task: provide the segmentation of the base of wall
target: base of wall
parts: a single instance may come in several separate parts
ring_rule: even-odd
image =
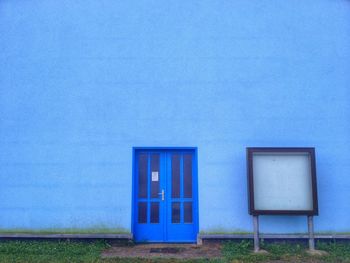
[[[241,239],[252,239],[254,238],[253,234],[199,234],[197,238],[197,244],[200,245],[203,243],[203,240],[220,240]],[[308,234],[259,234],[259,238],[262,239],[307,239],[309,238]],[[329,240],[333,239],[350,240],[350,234],[315,234],[315,239],[329,239]]]
[[[133,239],[133,235],[131,234],[23,234],[19,233],[3,234],[0,233],[0,239],[106,239],[125,240],[129,241]],[[197,238],[197,244],[202,244],[203,240],[218,240],[253,239],[253,234],[199,234]],[[261,234],[258,236],[262,239],[307,239],[310,237],[306,234]],[[315,234],[315,239],[330,240],[334,239],[339,240],[350,240],[350,234]]]
[[[23,234],[19,233],[3,234],[0,233],[0,239],[115,239],[132,240],[134,235],[130,234]]]

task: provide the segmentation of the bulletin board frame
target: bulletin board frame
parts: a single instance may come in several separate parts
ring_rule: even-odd
[[[249,214],[254,216],[263,215],[307,215],[309,216],[318,215],[318,199],[317,192],[316,169],[315,152],[315,148],[311,147],[247,147],[246,151],[247,155],[247,168],[248,190],[248,206]],[[259,210],[255,208],[254,200],[254,172],[253,168],[254,156],[255,153],[272,154],[279,154],[284,155],[289,153],[294,154],[300,153],[309,155],[310,166],[310,170],[309,175],[311,177],[312,205],[312,209],[306,210],[280,210],[269,209]]]

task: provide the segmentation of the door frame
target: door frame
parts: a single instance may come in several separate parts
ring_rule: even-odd
[[[134,220],[135,212],[136,206],[135,208],[136,194],[135,189],[136,175],[137,177],[136,170],[136,166],[137,162],[136,157],[136,153],[139,151],[171,151],[192,151],[194,155],[194,174],[195,180],[193,180],[194,189],[193,194],[193,199],[196,204],[194,211],[193,210],[195,220],[193,222],[196,234],[199,235],[199,211],[198,176],[198,147],[153,147],[145,146],[147,147],[142,147],[136,146],[138,147],[132,147],[132,183],[131,214],[131,232],[134,237],[135,227]],[[196,243],[196,237],[193,243]],[[163,242],[166,243],[166,241]]]

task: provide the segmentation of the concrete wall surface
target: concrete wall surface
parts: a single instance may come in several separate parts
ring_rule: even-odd
[[[0,230],[30,229],[112,229],[124,232],[131,231],[132,163],[132,146],[189,146],[198,147],[199,209],[199,226],[201,232],[252,232],[252,220],[248,214],[245,148],[251,146],[300,146],[316,148],[319,201],[319,216],[315,218],[315,232],[350,232],[350,87],[350,2],[345,0],[304,0],[173,1],[51,0],[39,1],[1,0],[0,5]],[[306,232],[306,218],[298,216],[261,216],[261,232]]]

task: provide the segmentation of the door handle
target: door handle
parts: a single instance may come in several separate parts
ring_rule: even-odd
[[[158,195],[161,195],[161,200],[164,201],[165,199],[165,193],[163,188],[162,190],[159,194],[158,192]]]

